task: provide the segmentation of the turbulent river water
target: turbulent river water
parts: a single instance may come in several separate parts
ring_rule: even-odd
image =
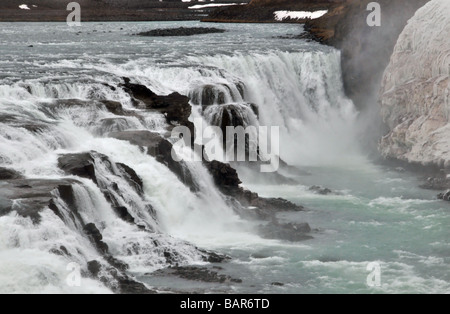
[[[155,28],[206,25],[193,22],[166,22],[162,23],[84,23],[77,29],[61,23],[1,23],[0,35],[0,166],[15,169],[28,178],[67,178],[57,166],[57,159],[60,154],[94,150],[133,168],[143,180],[145,198],[141,199],[122,182],[118,182],[133,215],[158,232],[150,235],[118,219],[98,189],[90,180],[77,178],[83,183],[76,189],[77,201],[83,209],[82,217],[100,226],[104,239],[114,256],[130,265],[129,273],[149,286],[164,291],[219,292],[330,293],[367,293],[450,292],[450,209],[447,204],[435,199],[435,192],[418,188],[419,182],[414,175],[373,164],[360,149],[358,143],[361,130],[357,111],[343,93],[338,50],[302,40],[285,38],[302,32],[298,25],[219,25],[226,33],[183,37],[140,37],[133,34]],[[56,103],[75,99],[89,101],[104,99],[119,101],[126,109],[135,110],[128,94],[120,89],[112,90],[108,85],[118,86],[123,77],[128,77],[160,94],[168,94],[175,91],[190,96],[194,110],[191,118],[203,116],[206,124],[214,119],[214,115],[224,105],[237,107],[247,123],[280,127],[281,159],[311,174],[298,176],[292,173],[285,174],[298,183],[280,184],[241,167],[239,171],[244,186],[266,197],[281,197],[306,207],[305,212],[279,213],[279,219],[288,222],[309,222],[314,239],[298,243],[263,239],[252,231],[256,222],[241,219],[228,205],[201,164],[191,163],[189,167],[200,186],[200,192],[193,193],[167,168],[131,144],[106,137],[109,132],[120,130],[149,130],[165,134],[167,126],[163,115],[140,112],[144,119],[129,116],[113,123],[106,123],[113,115],[99,107],[47,109]],[[39,225],[14,213],[0,217],[0,292],[109,292],[102,283],[84,277],[80,288],[66,285],[67,264],[72,261],[83,264],[99,256],[75,225],[66,224],[49,210],[44,210]],[[242,283],[199,283],[151,273],[168,266],[159,248],[163,247],[177,252],[181,264],[205,265],[194,246],[230,255],[232,260],[221,265],[223,274],[242,279]],[[216,98],[203,113],[198,99],[206,86],[213,86]],[[373,261],[380,266],[380,286],[367,286],[368,266]],[[40,122],[51,126],[38,132],[11,123],[10,115],[29,124]],[[321,196],[308,188],[314,185],[328,187],[333,193]],[[51,253],[52,248],[63,245],[69,251],[71,258]],[[157,210],[157,218],[150,216],[146,210],[147,202]],[[111,175],[105,170],[100,174],[106,185]],[[248,104],[258,105],[258,117],[251,111]],[[156,238],[159,247],[152,246]]]

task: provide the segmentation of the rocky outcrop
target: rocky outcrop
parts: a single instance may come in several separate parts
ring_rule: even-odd
[[[95,164],[95,159],[94,155],[99,157],[104,160],[107,160],[107,157],[94,152],[92,153],[68,154],[61,156],[58,160],[58,167],[68,174],[85,178],[91,179],[94,183],[98,183],[96,175]]]
[[[192,109],[189,103],[189,98],[176,92],[166,96],[157,95],[145,86],[144,85],[131,83],[129,78],[124,78],[125,83],[120,86],[127,92],[136,99],[142,102],[147,109],[159,110],[161,112],[166,115],[168,122],[177,122],[184,125],[188,120],[189,116],[191,115]]]
[[[134,98],[136,106],[142,106],[147,109],[160,112],[165,115],[168,123],[182,125],[187,127],[190,129],[192,137],[194,138],[195,132],[195,128],[193,123],[189,119],[192,112],[192,108],[189,102],[189,97],[180,94],[176,92],[168,95],[158,95],[145,86],[140,84],[131,83],[129,78],[123,77],[125,83],[120,85],[122,88]],[[192,139],[191,143],[195,142]]]
[[[131,114],[124,110],[121,103],[115,101],[107,100],[93,100],[87,101],[76,99],[59,99],[47,105],[45,109],[55,112],[55,111],[63,109],[81,107],[85,108],[88,107],[95,107],[99,109],[104,109],[116,115],[124,115]]]
[[[317,194],[322,195],[328,195],[333,193],[333,191],[331,189],[322,187],[320,186],[314,185],[309,188],[309,192],[310,191]]]
[[[445,201],[450,201],[450,190],[445,191],[447,192],[439,193],[437,196],[437,198]]]
[[[61,187],[68,186],[70,187],[76,181],[72,180],[59,180],[37,179],[30,179],[16,178],[9,176],[10,178],[6,180],[0,180],[0,216],[6,215],[14,211],[22,216],[31,218],[34,223],[39,223],[41,218],[40,212],[44,209],[52,206],[55,198],[54,191],[58,191]],[[62,198],[71,196],[65,195],[61,195]]]
[[[450,94],[450,42],[448,36],[450,32],[450,2],[446,0],[433,0],[418,11],[405,28],[399,38],[390,62],[385,72],[380,97],[382,116],[388,128],[388,132],[381,140],[379,148],[384,157],[422,165],[450,168],[450,126],[449,122]]]
[[[112,173],[126,180],[134,189],[138,194],[142,194],[143,186],[142,180],[132,168],[122,163],[114,163],[105,155],[92,151],[91,152],[72,154],[67,154],[63,155],[58,158],[58,167],[64,171],[67,174],[90,179],[102,188],[106,188],[99,182],[96,171],[96,163],[99,162],[103,163],[108,169]]]
[[[244,99],[245,89],[245,84],[241,81],[237,81],[230,84],[230,83],[224,84],[226,83],[207,84],[200,86],[191,91],[189,95],[191,102],[195,105],[202,105],[204,110],[206,106],[216,105],[222,105],[228,103],[236,103],[241,101]]]
[[[193,191],[198,191],[199,188],[187,166],[184,161],[176,161],[172,156],[172,151],[173,145],[159,134],[148,131],[139,131],[135,131],[113,132],[109,134],[110,137],[129,142],[134,145],[145,148],[148,154],[153,157],[159,162],[165,165],[187,186]]]
[[[143,196],[143,181],[131,167],[121,163],[113,163],[107,156],[93,151],[85,153],[61,155],[58,160],[58,167],[64,171],[67,175],[71,175],[92,180],[100,189],[107,200],[111,205],[118,217],[127,222],[133,224],[137,223],[127,206],[129,206],[123,197],[122,193],[117,182],[119,180],[125,180],[134,190],[139,196]],[[116,178],[115,182],[106,181],[98,172],[98,168],[101,164],[106,167],[107,171]],[[65,201],[73,211],[76,211],[73,205],[74,201]],[[64,188],[62,191],[60,186],[60,194],[64,192]],[[150,205],[146,205],[150,208]]]
[[[121,293],[150,293],[151,291],[142,284],[129,277],[124,272],[128,267],[128,265],[114,258],[109,252],[108,246],[103,240],[103,236],[97,227],[92,223],[86,223],[81,216],[75,200],[73,184],[82,184],[76,180],[66,179],[53,180],[43,179],[26,179],[11,170],[5,171],[0,171],[3,175],[0,181],[0,216],[7,215],[14,212],[23,217],[31,219],[35,225],[41,223],[41,212],[48,208],[54,212],[59,218],[67,223],[66,219],[70,219],[76,226],[81,225],[86,236],[104,259],[105,262],[88,263],[88,270],[95,270],[98,265],[97,275],[101,270],[108,272],[110,276],[115,279],[113,285],[110,279],[104,278],[103,282],[114,291]],[[71,255],[63,245],[58,249],[53,249],[49,252],[58,255],[70,256]],[[67,209],[60,206],[67,206]],[[66,204],[62,205],[60,201]]]
[[[210,22],[257,23],[265,22],[266,23],[272,23],[277,22],[275,19],[274,12],[282,10],[293,11],[312,11],[328,9],[336,4],[336,2],[342,2],[346,0],[252,0],[248,5],[240,6],[225,7],[217,9],[210,13],[208,17],[202,20],[206,22]],[[289,22],[303,23],[307,20],[289,20]]]
[[[92,260],[87,263],[87,268],[89,272],[91,277],[99,280],[111,288],[114,292],[124,294],[153,294],[157,292],[149,289],[143,284],[132,279],[127,275],[121,272],[119,272],[114,268],[103,264],[96,260]],[[113,282],[111,285],[111,278]]]
[[[420,7],[430,0],[381,0],[377,1],[381,7],[381,26],[370,27],[367,23],[367,18],[370,13],[367,9],[367,5],[373,0],[349,0],[335,6],[328,14],[318,19],[307,21],[305,27],[312,34],[314,38],[322,42],[333,46],[341,50],[341,62],[343,74],[344,85],[347,95],[354,101],[358,108],[365,108],[369,105],[375,106],[376,101],[371,101],[371,98],[376,99],[384,70],[388,64],[398,37],[408,21]]]
[[[22,178],[22,175],[18,172],[12,169],[11,169],[0,167],[0,180],[5,180],[18,179]]]
[[[155,29],[150,31],[138,33],[137,36],[154,37],[160,37],[183,36],[189,36],[205,34],[218,33],[223,33],[227,30],[217,28],[195,27],[188,27],[190,28],[182,27],[177,28]]]
[[[260,226],[259,231],[260,235],[264,238],[273,239],[279,239],[288,241],[292,242],[296,242],[308,240],[313,239],[313,237],[309,235],[312,231],[308,223],[295,224],[293,223],[288,223],[284,224],[277,221],[272,221],[271,223],[263,226]]]
[[[204,164],[211,174],[215,183],[221,192],[236,199],[242,206],[254,208],[252,210],[245,212],[240,212],[245,215],[250,214],[256,214],[257,218],[267,219],[271,219],[275,216],[277,212],[284,211],[300,211],[304,209],[303,207],[295,204],[284,199],[278,198],[261,198],[258,194],[245,189],[239,185],[242,183],[236,170],[229,165],[218,161],[213,161],[209,162],[205,161]]]
[[[28,118],[24,116],[11,114],[0,113],[0,123],[6,124],[12,126],[16,128],[21,128],[25,129],[30,132],[36,133],[37,132],[41,132],[46,130],[52,125],[48,121],[44,121],[34,118]]]
[[[179,267],[171,267],[167,269],[161,270],[149,275],[153,277],[157,277],[162,276],[166,277],[168,276],[172,276],[192,281],[198,281],[208,283],[242,283],[242,280],[233,278],[227,275],[219,274],[218,270],[222,270],[222,268],[216,266],[212,270],[210,267],[194,266],[186,266],[182,267],[178,266]]]
[[[209,171],[213,178],[216,185],[223,188],[229,187],[232,188],[237,188],[243,182],[239,178],[237,171],[228,164],[226,164],[215,160],[210,162],[203,162]]]

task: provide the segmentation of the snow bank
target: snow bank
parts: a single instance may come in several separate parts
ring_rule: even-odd
[[[297,19],[295,20],[304,19],[316,19],[328,13],[328,10],[320,10],[318,11],[313,12],[305,11],[276,11],[274,12],[275,20],[280,21],[282,21],[286,19]]]

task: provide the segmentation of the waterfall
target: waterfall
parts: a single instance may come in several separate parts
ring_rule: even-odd
[[[354,144],[356,140],[355,123],[358,114],[351,100],[346,97],[343,86],[340,63],[340,51],[332,49],[292,52],[279,52],[206,56],[189,56],[187,66],[151,67],[135,72],[141,77],[145,74],[145,82],[162,93],[177,91],[183,94],[190,95],[192,104],[201,107],[202,115],[208,123],[217,125],[221,123],[216,117],[222,117],[222,111],[234,108],[240,112],[246,124],[270,126],[279,126],[282,132],[280,140],[281,156],[284,160],[294,165],[334,164],[338,162],[345,162],[353,152],[355,156],[359,154]],[[153,81],[159,84],[152,85]],[[122,73],[123,69],[116,72]]]
[[[340,75],[339,52],[326,48],[312,51],[220,54],[212,56],[187,56],[180,64],[148,63],[142,65],[133,60],[123,64],[108,63],[99,65],[90,60],[81,66],[88,71],[80,77],[4,80],[0,86],[0,166],[17,172],[23,177],[22,191],[13,180],[1,181],[0,208],[0,260],[2,264],[0,271],[1,288],[7,291],[32,292],[72,291],[65,284],[68,262],[82,264],[83,282],[79,292],[104,292],[114,288],[116,279],[105,273],[109,283],[87,279],[87,263],[94,260],[107,266],[109,256],[129,267],[127,274],[136,275],[175,265],[196,264],[205,262],[205,252],[197,247],[215,248],[238,243],[268,243],[252,233],[254,223],[242,219],[233,209],[234,204],[219,191],[207,169],[201,163],[186,162],[184,170],[190,173],[199,189],[193,192],[166,166],[148,154],[146,150],[127,142],[109,137],[109,133],[133,130],[145,130],[165,135],[171,131],[163,114],[135,108],[132,97],[120,87],[124,75],[160,94],[168,94],[175,91],[190,96],[194,117],[201,117],[209,125],[279,126],[281,130],[280,146],[282,159],[293,165],[338,162],[339,156],[348,156],[353,139],[350,131],[357,114],[344,94]],[[51,191],[51,203],[39,210],[39,222],[34,216],[24,217],[18,213],[31,207],[19,197],[12,206],[4,195],[11,193],[23,196],[29,183]],[[60,157],[70,155],[89,154],[96,180],[64,171],[60,166]],[[84,229],[92,223],[107,246],[109,255],[103,254]],[[132,184],[121,165],[131,168],[142,180],[142,192]],[[51,67],[73,70],[79,67],[75,61],[51,63]],[[60,186],[71,186],[72,199],[67,200]],[[12,279],[11,272],[28,274]],[[177,154],[190,154],[187,150],[180,149]],[[13,208],[3,216],[3,208]]]

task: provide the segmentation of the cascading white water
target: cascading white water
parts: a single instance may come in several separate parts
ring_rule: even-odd
[[[122,179],[114,174],[117,170],[110,171],[111,165],[107,165],[99,159],[94,160],[98,185],[87,179],[74,178],[82,183],[73,185],[77,207],[84,223],[93,223],[99,228],[112,255],[128,264],[130,273],[150,272],[168,266],[164,252],[173,251],[179,264],[202,263],[202,255],[194,246],[171,237],[167,233],[191,240],[196,239],[207,244],[212,238],[207,236],[214,232],[219,235],[225,228],[239,221],[213,186],[212,180],[201,165],[191,164],[190,168],[201,188],[201,195],[195,195],[168,169],[138,148],[126,142],[105,138],[110,129],[97,126],[99,120],[118,118],[100,107],[94,105],[95,101],[73,108],[67,105],[55,106],[53,91],[36,95],[13,85],[14,92],[3,86],[3,92],[9,96],[0,100],[1,115],[14,117],[13,121],[5,120],[0,127],[0,165],[15,169],[26,177],[57,179],[67,176],[57,167],[57,159],[62,154],[77,152],[96,151],[106,155],[116,162],[121,162],[136,170],[144,181],[145,195],[144,200]],[[13,285],[8,271],[0,274],[0,279],[8,284],[5,291],[38,292],[41,286],[49,291],[63,292],[66,278],[61,276],[67,274],[66,265],[71,261],[84,265],[91,260],[101,258],[92,245],[83,235],[82,224],[71,219],[70,209],[63,215],[66,227],[60,232],[66,232],[76,239],[68,243],[60,233],[55,232],[63,222],[48,209],[42,212],[42,223],[34,228],[30,218],[21,218],[16,215],[0,217],[2,236],[1,254],[15,250],[17,258],[28,253],[20,251],[29,247],[39,251],[41,259],[37,258],[31,264],[25,263],[20,267],[35,267],[35,263],[54,264],[62,269],[48,270],[44,264],[28,277],[35,286],[29,284],[26,279]],[[144,232],[137,227],[119,219],[99,188],[112,192],[120,206],[127,206],[137,225],[150,227],[151,233]],[[157,129],[162,124],[160,116],[150,112],[145,118],[123,117],[132,129]],[[68,100],[59,99],[57,103],[69,103],[74,99],[86,99],[84,93],[79,94],[80,88],[75,87],[64,95]],[[85,281],[80,292],[107,291],[100,285]],[[71,257],[56,257],[49,252],[54,247],[65,247]],[[20,236],[26,238],[26,242],[16,238],[14,229],[10,228],[16,224],[21,225]],[[42,128],[37,130],[26,127],[27,122],[31,125],[42,123]],[[157,221],[148,210],[147,203],[155,208]],[[198,228],[200,221],[210,221],[204,228]],[[110,185],[114,182],[120,192],[119,196]],[[39,280],[43,276],[54,276],[50,279]],[[234,228],[228,228],[230,235]],[[5,259],[6,264],[11,258]]]
[[[225,69],[245,82],[245,92],[244,101],[258,105],[259,111],[259,120],[261,125],[272,126],[279,126],[282,131],[280,141],[281,157],[292,164],[301,165],[327,162],[332,164],[344,153],[348,158],[348,150],[354,146],[353,127],[356,115],[353,105],[345,96],[340,75],[340,60],[338,51],[325,52],[316,51],[312,52],[285,53],[277,52],[266,55],[205,57],[200,59],[203,63]]]
[[[281,130],[280,146],[282,158],[293,165],[332,164],[346,161],[353,151],[358,156],[355,145],[355,122],[357,114],[352,102],[345,95],[342,83],[340,63],[340,52],[336,50],[316,51],[286,52],[277,51],[265,54],[260,53],[210,56],[192,56],[188,58],[189,62],[206,66],[200,69],[196,67],[151,67],[137,71],[137,75],[146,75],[145,83],[159,82],[154,88],[163,93],[174,91],[190,95],[193,99],[193,104],[207,106],[203,113],[207,122],[211,123],[219,112],[221,104],[255,104],[259,110],[259,124],[267,126],[279,126]],[[123,69],[116,72],[122,73]]]
[[[194,108],[192,118],[201,117],[209,124],[220,124],[224,114],[234,109],[245,125],[279,126],[282,131],[281,138],[282,158],[292,164],[306,164],[316,162],[335,162],[339,152],[347,152],[352,139],[350,132],[356,114],[351,103],[344,95],[340,76],[339,53],[330,49],[281,52],[263,47],[262,51],[227,53],[218,51],[212,55],[200,56],[192,53],[181,57],[168,54],[169,64],[155,58],[145,59],[146,52],[118,62],[107,53],[98,60],[71,55],[71,51],[47,62],[0,60],[1,65],[12,71],[16,61],[22,66],[17,76],[27,77],[28,66],[31,79],[8,78],[0,83],[0,166],[15,169],[27,178],[59,179],[68,177],[58,166],[58,157],[63,154],[94,151],[107,156],[114,163],[123,163],[135,170],[144,183],[144,196],[140,197],[128,184],[100,161],[95,161],[99,187],[88,179],[68,176],[80,182],[74,185],[77,206],[85,223],[94,223],[101,232],[113,256],[129,264],[131,274],[145,273],[168,266],[164,252],[175,252],[180,264],[203,263],[202,256],[198,249],[183,240],[208,248],[238,245],[266,245],[272,241],[262,239],[252,233],[252,223],[241,220],[233,211],[201,163],[187,162],[187,166],[201,190],[195,194],[167,168],[136,146],[108,137],[110,131],[149,130],[163,134],[168,133],[164,115],[138,110],[133,107],[130,96],[119,86],[124,75],[160,94],[167,94],[174,91],[191,96]],[[23,218],[14,213],[0,217],[0,259],[6,266],[0,270],[0,281],[9,283],[0,287],[9,291],[33,291],[72,291],[64,284],[67,262],[74,260],[83,264],[101,257],[77,224],[64,223],[50,209],[43,209],[41,223],[34,226],[30,218]],[[150,233],[119,219],[100,189],[110,189],[112,182],[116,183],[122,193],[116,196],[139,224],[155,231]],[[117,116],[106,110],[100,100],[116,101],[137,115]],[[86,279],[79,292],[107,291],[103,285]],[[62,245],[71,253],[71,259],[48,252]],[[17,273],[16,263],[19,269],[32,274],[15,282],[10,273]],[[213,86],[211,94],[204,96],[212,101],[206,105],[203,100],[204,90]],[[55,74],[40,79],[43,71]],[[149,213],[149,203],[156,213]]]

